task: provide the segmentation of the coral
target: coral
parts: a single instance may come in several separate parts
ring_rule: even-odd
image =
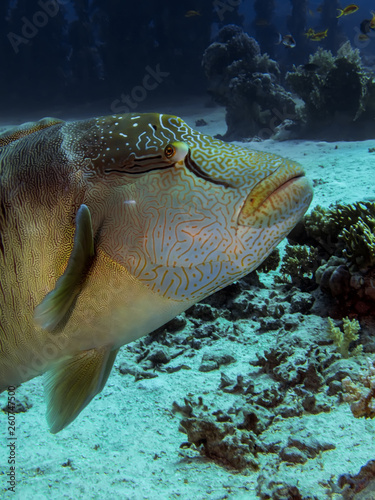
[[[287,73],[285,79],[290,88],[304,101],[305,105],[301,118],[303,118],[306,135],[319,135],[319,129],[326,131],[328,126],[334,124],[338,125],[336,134],[339,138],[342,133],[344,124],[353,131],[353,122],[356,121],[356,133],[365,137],[370,136],[373,132],[366,131],[364,125],[360,131],[359,122],[363,122],[363,125],[370,123],[375,101],[375,78],[364,69],[358,49],[353,49],[348,41],[342,45],[335,56],[329,51],[324,50],[320,47],[309,59],[309,63],[316,65],[316,71],[306,71],[304,66],[294,67],[293,71]],[[331,126],[331,133],[334,135],[335,131]]]
[[[261,354],[257,353],[257,360],[251,362],[252,365],[261,367],[262,371],[283,385],[278,389],[280,394],[288,388],[289,391],[293,388],[299,385],[303,385],[304,389],[316,391],[324,383],[324,379],[322,375],[323,365],[330,354],[324,350],[318,347],[316,341],[306,342],[301,341],[298,335],[288,335],[288,340],[282,339],[282,334],[278,339],[276,347],[266,350]]]
[[[304,218],[304,223],[307,235],[315,240],[331,255],[343,256],[350,264],[363,269],[369,268],[375,265],[375,203],[369,202],[358,202],[346,205],[338,204],[325,209],[317,205],[312,212]]]
[[[338,485],[342,490],[341,492],[343,500],[353,500],[357,499],[368,500],[375,498],[375,460],[371,460],[361,468],[358,474],[354,475],[348,474],[341,475],[338,479]]]
[[[275,130],[276,126],[285,120],[295,117],[295,103],[291,95],[278,82],[280,71],[277,63],[269,58],[266,54],[261,55],[259,46],[256,40],[245,33],[237,25],[227,25],[218,33],[218,41],[211,44],[206,50],[203,56],[202,64],[209,82],[209,92],[219,104],[226,106],[226,120],[228,129],[224,139],[229,140],[248,138],[253,136],[270,137]]]
[[[326,242],[331,238],[331,234],[329,226],[329,221],[330,209],[324,208],[317,204],[312,211],[304,217],[303,222],[307,235],[311,238],[315,239],[321,245],[326,249]],[[329,252],[333,254],[333,251]]]
[[[338,49],[337,54],[337,58],[341,59],[342,58],[346,59],[348,62],[354,65],[358,68],[362,69],[362,61],[360,53],[360,50],[357,48],[353,49],[351,45],[350,41],[347,41]]]
[[[278,249],[276,248],[262,263],[256,270],[258,272],[262,272],[267,273],[270,271],[276,270],[279,265],[280,261],[280,253]]]
[[[308,280],[310,280],[317,267],[317,263],[316,259],[317,255],[317,249],[306,245],[300,245],[287,245],[285,251],[285,255],[283,258],[280,270],[281,274],[281,281],[288,282],[290,281],[294,284],[300,285]]]
[[[213,352],[208,352],[203,355],[200,367],[199,366],[199,371],[204,372],[212,371],[221,367],[221,365],[227,365],[235,362],[235,358],[229,353],[225,351],[220,352],[217,351]]]
[[[372,361],[368,358],[366,358],[368,367],[367,373],[362,376],[360,380],[360,384],[355,384],[350,377],[345,377],[342,381],[343,390],[347,393],[344,397],[344,401],[351,403],[351,410],[355,418],[365,417],[368,418],[375,418],[375,361]]]
[[[257,496],[262,500],[311,500],[311,497],[308,499],[300,494],[300,491],[297,486],[286,483],[280,480],[269,479],[273,477],[273,471],[268,471],[269,476],[265,476],[264,471],[258,476],[257,487]]]
[[[372,217],[366,220],[370,223],[368,224],[361,218],[347,229],[345,227],[338,237],[344,240],[347,246],[343,251],[343,253],[348,259],[356,262],[356,264],[362,268],[367,268],[375,265],[375,236],[374,232],[375,224],[375,219]]]
[[[369,313],[373,310],[375,298],[375,202],[357,202],[345,205],[341,204],[332,205],[328,208],[324,208],[318,205],[299,223],[287,238],[294,243],[304,243],[314,249],[316,266],[314,274],[316,283],[320,285],[321,290],[336,298],[336,304],[347,314],[349,312],[362,315]]]
[[[325,208],[318,205],[298,223],[288,236],[288,241],[294,246],[287,246],[280,269],[280,276],[275,276],[275,282],[292,283],[304,291],[310,292],[319,285],[321,290],[335,299],[324,304],[325,315],[330,315],[337,319],[349,314],[362,317],[373,314],[375,298],[375,202],[357,202],[352,204],[338,204]]]
[[[188,434],[189,445],[194,444],[200,453],[221,464],[241,471],[247,469],[257,470],[259,466],[256,457],[257,453],[263,449],[257,437],[257,433],[264,431],[264,425],[269,425],[271,420],[267,410],[255,406],[247,405],[237,410],[232,414],[227,414],[219,410],[209,413],[208,407],[203,404],[203,400],[200,396],[197,403],[187,398],[184,399],[184,405],[180,405],[176,402],[173,403],[174,412],[180,413],[185,417],[180,422],[180,431]],[[266,423],[263,425],[260,421],[260,415],[264,415]]]
[[[355,319],[351,320],[347,317],[343,319],[343,331],[341,331],[339,327],[336,327],[332,319],[328,316],[328,329],[330,338],[333,340],[338,352],[340,353],[343,358],[347,358],[351,355],[356,355],[362,352],[362,345],[358,346],[351,352],[349,352],[349,347],[352,342],[358,340],[359,337],[358,332],[360,330],[360,326],[359,322]]]

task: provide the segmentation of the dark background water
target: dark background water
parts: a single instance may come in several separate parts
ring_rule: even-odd
[[[309,26],[317,31],[329,27],[329,37],[318,44],[333,51],[348,38],[355,44],[360,20],[371,17],[370,9],[375,7],[370,0],[359,2],[360,12],[337,20],[336,9],[341,3],[337,0],[278,0],[180,0],[157,2],[153,0],[9,0],[0,3],[0,20],[1,28],[0,47],[3,61],[0,80],[2,120],[12,120],[16,112],[35,113],[37,118],[40,112],[57,113],[85,105],[89,109],[99,105],[102,112],[126,112],[157,98],[185,99],[188,95],[205,93],[206,83],[201,64],[202,54],[220,28],[229,23],[239,24],[260,43],[262,51],[267,52],[287,69],[293,64],[303,63],[318,46],[309,44],[303,34]],[[288,49],[275,43],[278,31],[283,34],[292,33],[298,43],[296,49]],[[371,39],[369,43],[361,45],[361,50],[370,55],[374,53],[375,39]],[[199,11],[199,15],[186,16],[189,10]],[[324,8],[322,13],[316,10],[321,4]]]

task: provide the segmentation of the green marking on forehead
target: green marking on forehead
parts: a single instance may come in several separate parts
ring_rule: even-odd
[[[178,139],[179,135],[175,133],[170,127],[166,127],[161,115],[155,113],[141,114],[114,115],[97,118],[87,133],[90,143],[90,159],[96,171],[113,172],[141,173],[153,169],[168,167],[184,159],[188,151],[188,146]]]

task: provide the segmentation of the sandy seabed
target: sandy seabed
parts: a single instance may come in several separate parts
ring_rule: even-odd
[[[34,379],[17,388],[17,398],[24,404],[32,405],[27,411],[16,414],[16,493],[7,491],[8,453],[9,453],[6,414],[2,413],[0,425],[0,497],[6,499],[111,499],[148,500],[165,499],[202,500],[280,498],[338,499],[343,497],[333,485],[341,474],[356,474],[367,461],[375,459],[375,420],[354,419],[348,404],[339,401],[338,397],[330,397],[331,410],[286,417],[277,416],[257,438],[268,450],[257,454],[258,470],[247,469],[240,472],[203,455],[195,448],[179,447],[188,437],[179,431],[180,413],[172,411],[174,401],[183,406],[185,397],[196,403],[201,396],[210,413],[219,408],[225,413],[241,403],[243,395],[225,393],[219,388],[223,372],[230,380],[236,380],[239,374],[254,382],[256,392],[271,382],[258,366],[251,365],[265,349],[277,349],[281,334],[277,330],[259,331],[259,323],[251,319],[237,319],[237,325],[219,317],[210,321],[220,330],[220,321],[229,330],[235,328],[241,332],[238,340],[234,341],[232,335],[203,339],[198,348],[183,343],[183,339],[194,337],[193,323],[188,322],[185,329],[176,333],[176,346],[185,345],[181,353],[163,364],[163,369],[148,370],[152,377],[135,377],[131,369],[119,371],[120,366],[136,366],[139,353],[146,347],[138,341],[133,345],[122,347],[105,388],[70,426],[56,435],[51,435],[46,424],[42,377]],[[374,156],[368,151],[375,146],[375,141],[352,142],[276,141],[268,140],[261,142],[241,143],[242,146],[268,151],[300,162],[316,186],[312,206],[375,200],[374,179]],[[208,125],[198,128],[202,133],[213,135],[225,133],[224,111],[220,108],[202,108],[192,112],[188,105],[180,110],[168,109],[163,111],[178,114],[194,127],[197,119],[205,119]],[[302,343],[326,335],[327,320],[315,314],[305,314],[291,335],[291,346],[298,336]],[[280,450],[297,437],[302,442],[313,439],[318,443],[316,454],[302,463],[280,459]],[[235,361],[210,371],[199,371],[203,356],[213,352],[229,352]],[[288,485],[290,491],[298,491],[301,496],[267,496],[267,491],[274,491],[277,484]],[[272,291],[273,279],[262,273],[260,279],[264,286],[259,292],[259,304],[263,303],[264,295]],[[0,396],[0,407],[5,407],[6,393]],[[284,331],[282,341],[287,345],[289,333]],[[180,365],[183,369],[172,370]]]

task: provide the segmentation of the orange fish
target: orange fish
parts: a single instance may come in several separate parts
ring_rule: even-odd
[[[320,41],[327,37],[328,28],[324,31],[315,33],[309,36],[310,40],[315,41]]]
[[[200,12],[195,10],[190,10],[185,13],[185,17],[190,17],[201,16]]]
[[[355,4],[351,4],[349,5],[343,9],[337,9],[339,13],[337,17],[338,18],[342,16],[345,16],[356,12],[360,8]]]
[[[307,32],[303,34],[308,38],[309,38],[314,35],[315,35],[315,31],[311,28],[309,28]]]

